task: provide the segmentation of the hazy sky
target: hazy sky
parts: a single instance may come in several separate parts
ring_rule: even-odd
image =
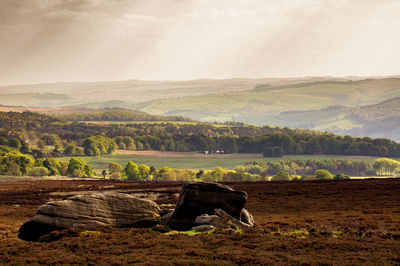
[[[0,84],[7,84],[70,81],[122,80],[127,79],[178,80],[204,78],[320,76],[325,75],[339,76],[356,75],[400,75],[400,0],[153,0],[0,0]]]

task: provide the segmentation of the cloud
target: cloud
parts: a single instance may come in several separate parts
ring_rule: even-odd
[[[53,0],[2,0],[0,4],[0,68],[5,70],[0,73],[0,84],[13,83],[90,80],[143,79],[176,79],[324,75],[372,75],[399,74],[400,19],[397,15],[400,10],[400,2],[395,0],[376,1],[372,0],[294,0],[290,1],[272,0],[241,0],[235,1],[187,0]]]

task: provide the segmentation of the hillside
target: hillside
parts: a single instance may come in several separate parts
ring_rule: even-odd
[[[83,83],[65,83],[7,86],[0,87],[0,104],[10,106],[30,106],[29,110],[45,113],[88,113],[96,109],[115,108],[132,109],[155,115],[186,117],[201,121],[235,121],[258,125],[266,125],[327,131],[339,134],[349,134],[359,136],[387,137],[398,140],[400,136],[396,126],[398,124],[397,109],[392,106],[400,106],[395,98],[400,97],[400,77],[362,79],[354,77],[348,78],[338,78],[322,77],[313,78],[284,79],[280,78],[208,80],[172,81],[142,81],[138,80]]]
[[[383,136],[397,140],[400,140],[400,96],[374,105],[363,106],[356,108],[354,108],[349,116],[349,118],[356,122],[356,123],[363,124],[363,128],[355,128],[350,131],[351,134],[360,134],[361,132],[369,136],[374,137],[381,137]]]
[[[125,108],[130,104],[149,101],[157,99],[175,98],[237,92],[251,90],[256,87],[273,86],[285,86],[300,83],[331,80],[333,78],[325,77],[314,77],[312,78],[274,78],[252,79],[239,79],[241,78],[213,80],[209,79],[181,81],[148,81],[138,80],[116,81],[97,82],[63,83],[36,84],[0,86],[0,104],[12,106],[47,107],[58,107],[74,105],[83,105],[92,108],[120,107]]]
[[[369,79],[357,81],[337,81],[311,82],[281,86],[259,86],[252,90],[246,91],[191,97],[156,100],[135,105],[137,109],[157,114],[175,114],[191,116],[197,119],[208,120],[221,120],[229,118],[236,120],[247,122],[247,119],[253,119],[253,123],[260,124],[268,123],[268,115],[275,115],[290,111],[303,111],[324,109],[330,106],[343,106],[352,107],[367,104],[374,104],[378,102],[400,96],[400,79],[392,78],[386,79]]]
[[[294,83],[302,81],[304,79],[242,79],[208,80],[175,81],[144,81],[138,80],[95,82],[69,83],[36,84],[26,85],[20,85],[0,86],[0,104],[18,106],[41,107],[56,107],[91,103],[91,107],[101,106],[102,108],[107,107],[125,107],[126,103],[135,103],[157,99],[176,97],[195,96],[217,93],[251,90],[258,85],[267,83],[280,85]],[[111,100],[121,101],[116,106],[116,102],[108,102]]]
[[[400,78],[387,78],[385,79],[369,79],[353,81],[319,81],[277,86],[264,85],[256,87],[250,91],[180,98],[156,100],[135,105],[136,109],[156,114],[173,115],[181,115],[200,120],[213,121],[222,121],[231,120],[245,122],[249,124],[283,126],[329,131],[340,134],[350,134],[364,136],[371,134],[375,137],[388,137],[396,139],[400,139],[400,133],[396,133],[391,124],[398,120],[393,120],[397,110],[390,107],[394,101],[387,101],[400,95]],[[373,130],[370,125],[371,120],[367,116],[383,122]],[[380,104],[383,100],[388,102]],[[390,135],[386,135],[390,131]]]
[[[152,115],[141,111],[129,110],[117,108],[95,109],[80,107],[70,107],[48,108],[22,107],[0,106],[0,112],[15,112],[19,113],[26,112],[34,112],[36,113],[55,116],[60,119],[67,121],[113,121],[122,122],[145,121],[167,121],[190,122],[197,122],[191,119],[179,116],[168,116]]]

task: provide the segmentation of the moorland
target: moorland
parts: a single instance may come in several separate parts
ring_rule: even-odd
[[[141,197],[150,197],[160,204],[175,204],[182,184],[178,182],[163,183],[157,182],[148,183],[82,180],[59,181],[55,180],[1,182],[0,199],[0,264],[8,264],[133,264],[222,264],[226,265],[249,264],[335,264],[339,265],[360,264],[398,264],[400,251],[400,179],[370,179],[368,180],[346,180],[290,182],[249,182],[227,183],[230,187],[248,192],[248,201],[245,207],[254,215],[257,226],[243,233],[219,230],[211,234],[203,234],[192,236],[184,234],[166,235],[151,229],[105,229],[97,232],[73,230],[64,231],[58,235],[59,240],[47,242],[26,242],[17,238],[18,230],[22,223],[32,216],[40,205],[50,200],[62,199],[84,191],[117,190]]]

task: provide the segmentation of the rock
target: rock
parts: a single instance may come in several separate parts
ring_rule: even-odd
[[[212,225],[205,224],[203,225],[192,227],[192,231],[193,230],[200,232],[207,232],[213,230],[215,227]]]
[[[213,215],[203,214],[197,217],[196,218],[194,223],[198,225],[208,224],[212,224],[214,219],[218,219],[220,218],[216,215]]]
[[[195,219],[195,224],[200,225],[212,225],[218,228],[226,229],[227,228],[239,228],[245,230],[250,228],[254,226],[254,223],[250,225],[239,220],[234,218],[221,209],[216,209],[213,215],[204,214],[199,216]]]
[[[240,221],[244,222],[246,224],[250,224],[248,225],[254,226],[255,224],[254,218],[253,217],[247,210],[243,208],[240,219]]]
[[[237,219],[240,219],[243,207],[247,200],[247,192],[236,191],[229,187],[221,184],[213,183],[207,183],[199,182],[197,183],[191,183],[184,185],[180,194],[175,210],[167,224],[171,229],[178,230],[188,230],[194,226],[195,218],[202,214],[214,214],[214,209],[222,209],[231,216]]]
[[[227,225],[227,227],[233,227],[230,225],[233,225],[240,229],[245,230],[250,228],[254,226],[254,223],[253,225],[247,224],[231,216],[223,210],[221,209],[216,209],[215,211],[215,215],[221,218],[221,221],[222,223]]]
[[[161,217],[161,224],[164,225],[168,225],[174,212],[174,210],[170,211],[170,212],[166,214]]]
[[[174,209],[171,209],[167,208],[169,209],[163,208],[165,209],[160,209],[159,213],[161,217],[162,216],[163,216],[169,213],[174,211]]]
[[[96,193],[84,194],[71,197],[65,200],[49,202],[39,207],[35,215],[21,226],[18,237],[23,240],[32,241],[38,240],[41,236],[55,230],[61,230],[69,228],[79,228],[89,230],[96,230],[101,228],[150,227],[160,222],[159,207],[155,202],[148,200],[138,198],[127,194],[112,192],[105,192],[103,193]]]

